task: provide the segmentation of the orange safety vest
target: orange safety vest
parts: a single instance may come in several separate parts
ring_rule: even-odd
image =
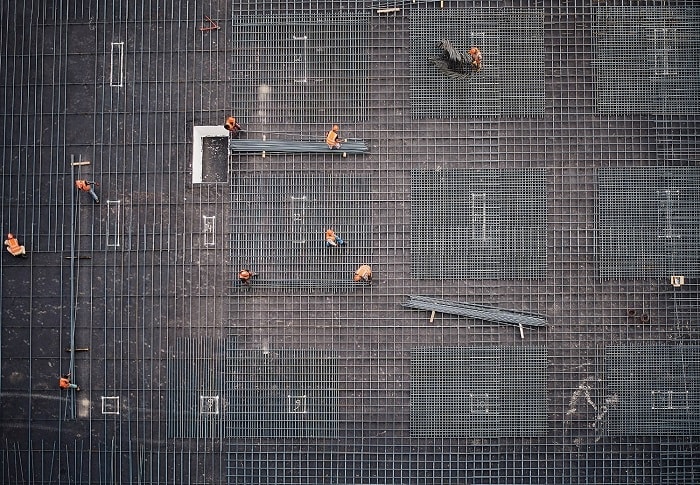
[[[368,264],[364,264],[359,267],[355,273],[356,274],[363,280],[367,280],[372,274],[371,268]]]
[[[13,237],[6,240],[4,245],[8,246],[8,248],[9,252],[14,256],[18,256],[24,253],[24,249],[23,246],[19,245],[17,239]]]
[[[79,190],[86,191],[86,192],[91,190],[91,188],[90,184],[88,184],[86,180],[75,180],[75,185]]]
[[[338,136],[339,136],[337,132],[333,130],[330,130],[327,135],[327,137],[326,141],[329,147],[333,148],[337,144]]]
[[[66,378],[62,377],[59,380],[59,387],[62,389],[69,389],[70,387],[70,380]]]
[[[325,235],[326,241],[332,243],[336,243],[336,235],[334,231],[330,229],[327,229]]]
[[[252,274],[247,270],[241,270],[243,271],[239,272],[239,278],[244,281],[248,281],[252,276]]]

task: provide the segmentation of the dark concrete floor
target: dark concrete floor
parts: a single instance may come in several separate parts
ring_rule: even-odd
[[[511,116],[470,116],[412,119],[410,11],[438,9],[440,2],[403,2],[399,13],[376,15],[370,2],[231,2],[227,1],[59,2],[55,7],[30,0],[0,7],[0,73],[3,105],[2,226],[28,247],[28,259],[1,257],[0,483],[364,483],[697,483],[700,471],[697,344],[699,307],[697,274],[688,273],[685,287],[673,288],[665,276],[601,280],[597,169],[601,167],[694,167],[700,153],[697,114],[602,114],[596,110],[596,76],[591,59],[596,7],[588,2],[536,2],[542,16],[544,59],[542,112]],[[546,169],[547,257],[544,278],[420,279],[412,271],[412,170]],[[531,347],[547,348],[547,431],[544,436],[412,438],[411,350],[424,347]],[[606,349],[619,344],[690,347],[686,372],[690,404],[683,411],[688,427],[622,434],[611,431],[609,415],[618,416],[619,391],[606,378]],[[276,35],[282,18],[311,18],[332,26],[326,11],[353,13],[367,51],[355,58],[342,37],[336,47],[363,82],[343,84],[337,113],[323,100],[310,116],[298,115],[316,99],[298,86],[285,88],[286,77],[264,63],[279,56],[282,74],[290,61],[275,50]],[[368,141],[370,154],[329,159],[322,155],[231,155],[213,140],[205,146],[204,184],[192,184],[192,127],[220,125],[232,111],[242,120],[248,138],[319,139],[338,118],[346,135]],[[317,249],[294,254],[276,213],[265,210],[265,196],[284,186],[314,198],[313,232],[335,215],[350,245],[340,258]],[[437,296],[547,315],[547,328],[523,330],[440,314],[435,317],[400,306],[410,294]],[[350,272],[356,263],[368,261],[376,271],[372,287],[348,287],[347,281],[324,287],[236,286],[235,273],[247,262],[281,273],[260,278],[293,280],[281,270],[298,272],[302,253],[316,273]],[[369,181],[359,209],[348,196],[321,198],[312,183],[326,177]],[[308,406],[321,401],[333,418],[297,415],[264,406],[283,406],[307,378]],[[75,178],[98,180],[99,206],[73,188]],[[529,7],[527,2],[478,1],[485,19],[503,7]],[[71,370],[80,393],[58,390],[58,375]],[[240,192],[246,178],[266,181],[269,192]],[[219,415],[202,414],[203,396],[218,396]],[[263,99],[259,71],[269,73],[273,103]],[[272,39],[269,46],[242,42],[241,33]],[[308,354],[313,348],[327,359],[327,374]],[[215,19],[221,30],[200,31],[205,15]],[[498,75],[485,52],[484,80]],[[258,352],[276,364],[240,357]],[[647,323],[629,315],[629,309],[650,316]],[[291,366],[292,350],[308,356]],[[455,216],[434,223],[450,229]],[[248,435],[235,426],[251,421]],[[249,28],[242,17],[261,22]],[[333,32],[349,36],[346,25]],[[494,87],[473,86],[488,94]]]

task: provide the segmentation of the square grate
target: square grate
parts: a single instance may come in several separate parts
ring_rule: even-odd
[[[303,172],[273,172],[234,176],[232,197],[231,260],[233,264],[233,276],[234,288],[239,288],[236,274],[245,266],[259,274],[253,284],[259,287],[286,288],[353,288],[352,276],[359,262],[369,262],[372,234],[369,178],[350,174],[330,174]],[[325,231],[331,227],[347,242],[343,248],[329,248],[325,246]]]
[[[168,437],[173,438],[219,438],[222,434],[222,423],[220,416],[222,403],[219,398],[223,388],[224,362],[227,354],[234,351],[234,339],[194,338],[179,338],[169,353],[168,366]]]
[[[340,13],[249,16],[236,16],[233,21],[233,34],[237,48],[233,50],[233,77],[239,84],[235,99],[249,123],[282,120],[296,123],[315,122],[333,113],[335,122],[365,120],[367,108],[369,62],[368,58],[369,28],[368,14],[344,11]]]
[[[698,275],[700,271],[700,182],[700,169],[693,167],[629,167],[625,168],[602,168],[598,170],[599,212],[600,272],[602,278],[647,277],[667,277],[671,275]]]
[[[436,348],[414,349],[411,356],[411,436],[416,437],[477,437],[532,436],[545,435],[547,431],[547,350],[534,347],[516,347],[486,348]]]
[[[501,9],[475,7],[468,9],[413,10],[410,14],[411,62],[411,103],[413,116],[436,118],[463,116],[538,115],[544,113],[544,38],[543,13],[542,9],[512,8]],[[439,57],[441,52],[435,45],[445,38],[461,53],[469,59],[468,51],[473,46],[478,46],[484,55],[483,66],[480,72],[455,79],[447,76],[434,65],[431,59]]]
[[[634,6],[598,6],[593,25],[594,39],[596,51],[594,62],[598,112],[611,114],[630,113],[667,114],[697,113],[700,107],[700,71],[697,66],[700,61],[700,8],[670,8],[662,5]]]
[[[315,350],[290,350],[268,351],[249,350],[238,352],[228,363],[227,380],[231,407],[227,414],[227,436],[242,438],[335,438],[338,433],[338,367],[337,356],[330,352]]]
[[[509,278],[536,278],[545,276],[547,253],[546,169],[459,170],[413,170],[411,179],[412,217],[411,243],[412,275],[418,279]]]
[[[670,435],[683,436],[700,434],[700,346],[640,345],[619,345],[606,348],[605,364],[608,392],[615,397],[616,404],[610,407],[608,414],[608,433],[613,436],[626,435]]]

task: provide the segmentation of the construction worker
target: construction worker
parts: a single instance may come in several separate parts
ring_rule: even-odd
[[[15,237],[12,233],[8,233],[7,238],[4,242],[5,246],[7,246],[7,251],[13,256],[27,258],[25,246],[19,244]]]
[[[237,132],[242,130],[242,129],[241,125],[237,122],[236,118],[232,116],[228,116],[225,123],[224,128],[229,131],[231,135],[235,135]]]
[[[356,271],[353,277],[353,281],[358,282],[371,282],[372,276],[372,271],[370,266],[366,264],[362,264]]]
[[[94,181],[82,180],[80,179],[75,181],[75,185],[79,190],[87,192],[90,194],[96,204],[99,204],[99,198],[95,192],[92,186],[99,186],[99,183]]]
[[[482,56],[481,52],[478,47],[474,46],[469,51],[470,56],[471,54],[472,60],[471,65],[474,71],[479,72],[481,68]]]
[[[252,278],[258,275],[255,273],[247,269],[242,269],[239,273],[238,275],[239,279],[242,284],[247,285],[250,283],[251,278]]]
[[[330,149],[338,149],[341,147],[339,135],[339,125],[333,125],[331,130],[327,133],[326,142]],[[347,141],[346,139],[342,141]]]
[[[71,389],[75,389],[76,391],[80,391],[80,387],[75,384],[71,383],[70,378],[70,373],[69,373],[62,375],[59,380],[59,387],[62,389],[66,390]]]
[[[325,233],[325,242],[327,247],[331,246],[335,247],[342,246],[345,244],[344,240],[338,235],[334,231],[333,229],[327,229]]]

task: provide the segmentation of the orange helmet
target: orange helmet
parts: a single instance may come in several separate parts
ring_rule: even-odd
[[[469,52],[469,54],[475,54],[479,52],[479,49],[476,47],[472,47]]]
[[[356,273],[355,275],[354,273],[353,280],[356,282],[360,281],[361,279],[360,275]]]
[[[332,130],[333,131],[339,131],[339,126],[337,125],[333,125]]]
[[[14,237],[15,236],[11,233],[8,233],[7,236],[8,239],[13,239]]]

